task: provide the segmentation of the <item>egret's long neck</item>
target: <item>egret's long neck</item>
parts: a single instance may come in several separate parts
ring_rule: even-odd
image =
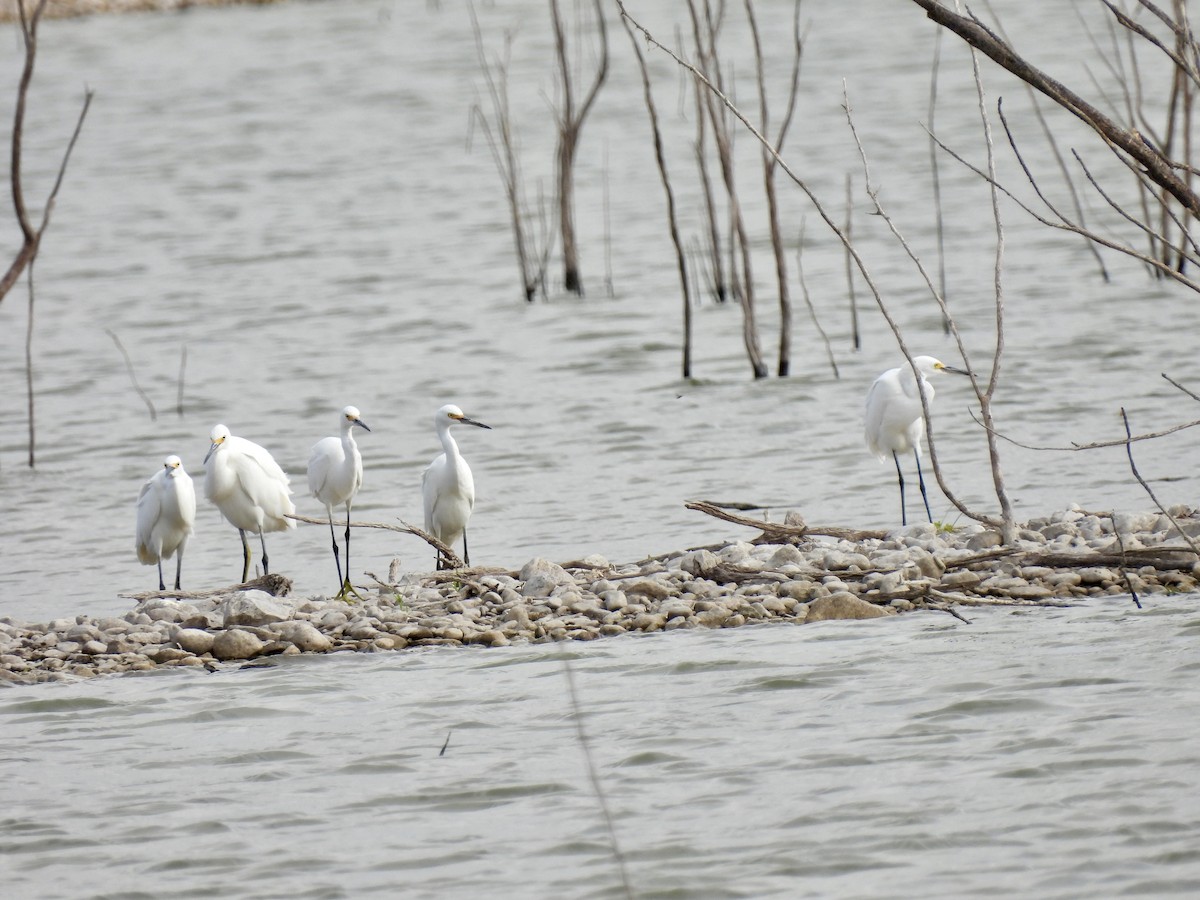
[[[352,451],[356,449],[356,442],[353,435],[354,422],[348,420],[344,420],[342,426],[342,442],[343,448],[347,455],[352,455]]]
[[[443,450],[446,455],[448,460],[456,460],[460,458],[460,454],[458,446],[450,432],[450,425],[448,421],[443,423],[439,423],[438,434]]]
[[[924,389],[926,396],[929,400],[933,400],[934,392],[933,387],[923,372],[918,371],[918,373],[915,377],[910,366],[905,366],[902,371],[902,375],[906,392],[913,398],[919,401],[921,392],[918,386],[918,380],[924,383]]]

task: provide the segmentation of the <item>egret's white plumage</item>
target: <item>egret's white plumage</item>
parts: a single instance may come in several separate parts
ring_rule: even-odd
[[[350,586],[350,518],[352,502],[361,487],[363,473],[361,455],[353,436],[353,427],[360,427],[367,431],[371,430],[361,418],[359,410],[352,406],[346,406],[339,416],[340,436],[326,437],[316,443],[311,451],[307,471],[308,482],[311,492],[326,508],[329,519],[333,551],[338,572],[339,597],[354,589]],[[339,558],[339,549],[333,527],[333,508],[345,504],[347,520],[345,536],[346,548],[346,571],[344,579]]]
[[[868,448],[882,462],[890,452],[896,466],[901,496],[902,524],[906,524],[904,496],[904,481],[898,454],[912,451],[916,459],[920,488],[929,520],[933,521],[920,464],[921,453],[920,442],[926,432],[918,381],[907,361],[904,365],[885,371],[872,384],[866,399],[865,434]],[[928,377],[941,372],[968,374],[962,370],[951,367],[930,356],[913,357],[913,362],[920,374],[927,400],[931,403],[936,393]]]
[[[465,562],[469,563],[466,536],[466,526],[472,512],[475,496],[472,473],[450,432],[452,425],[465,424],[490,430],[490,426],[466,417],[457,406],[448,403],[438,410],[434,418],[435,428],[443,451],[424,471],[422,479],[425,530],[448,546],[452,546],[462,536]],[[438,564],[442,568],[443,562],[439,557]]]
[[[205,458],[205,495],[231,524],[239,530],[244,552],[243,582],[248,578],[250,563],[250,550],[246,538],[247,531],[259,534],[263,552],[262,561],[264,575],[269,572],[264,533],[295,528],[294,520],[284,517],[295,513],[288,477],[268,452],[258,444],[231,434],[226,426],[219,424],[211,431],[211,446]]]
[[[163,467],[142,486],[137,502],[136,553],[141,564],[158,566],[159,590],[165,590],[162,572],[162,560],[177,554],[177,566],[174,587],[179,591],[182,560],[186,544],[193,531],[196,507],[195,491],[192,480],[186,472],[179,457],[171,454],[165,459]]]

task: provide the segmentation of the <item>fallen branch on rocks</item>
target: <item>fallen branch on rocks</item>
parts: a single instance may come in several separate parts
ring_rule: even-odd
[[[199,591],[168,590],[160,591],[149,591],[118,594],[120,598],[132,599],[140,602],[155,598],[167,598],[181,600],[198,600],[224,596],[241,591],[260,590],[277,597],[285,597],[291,594],[294,583],[283,575],[269,573],[246,582],[225,587]]]
[[[710,501],[690,501],[685,503],[685,508],[703,513],[728,522],[758,529],[762,532],[759,536],[750,540],[750,544],[798,544],[808,540],[814,535],[833,537],[841,540],[860,541],[870,539],[884,539],[888,532],[881,530],[854,529],[838,526],[809,526],[797,513],[789,512],[784,523],[774,523],[735,514]]]
[[[437,538],[425,531],[400,520],[401,524],[397,526],[388,523],[350,522],[349,526],[355,528],[374,528],[415,535],[423,540],[437,551],[446,562],[450,569],[456,570],[464,568],[465,564],[461,558],[452,549]],[[308,524],[328,526],[328,519],[320,519],[296,514],[284,516]]]

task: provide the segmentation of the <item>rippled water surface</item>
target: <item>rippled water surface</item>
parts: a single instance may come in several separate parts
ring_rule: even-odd
[[[613,639],[586,645],[304,658],[234,671],[131,677],[0,693],[4,810],[0,818],[0,864],[9,896],[74,897],[182,896],[307,897],[407,896],[620,897],[619,873],[576,736],[560,654],[569,653],[593,757],[635,894],[648,897],[1193,896],[1200,890],[1196,662],[1200,607],[1191,597],[1157,598],[1139,613],[1123,597],[1067,610],[970,610],[970,626],[933,612],[868,623],[761,626]]]
[[[695,382],[680,380],[678,289],[638,84],[625,35],[614,30],[612,75],[583,134],[578,188],[585,300],[563,297],[553,265],[550,301],[526,306],[519,296],[502,193],[485,141],[468,114],[483,90],[468,19],[458,5],[344,1],[45,22],[29,125],[29,197],[44,197],[85,83],[97,94],[37,266],[36,384],[39,467],[25,468],[24,289],[14,290],[0,309],[0,518],[2,611],[31,618],[121,611],[117,594],[154,585],[132,554],[133,504],[140,484],[173,452],[197,476],[215,422],[265,445],[293,476],[301,513],[323,513],[304,488],[307,453],[349,402],[375,429],[361,440],[367,476],[355,509],[365,521],[420,521],[419,472],[437,450],[430,418],[448,400],[495,428],[461,436],[479,491],[471,533],[475,561],[516,566],[533,556],[628,559],[712,541],[730,532],[681,505],[694,497],[800,508],[812,521],[877,527],[897,520],[894,476],[863,449],[860,409],[870,380],[897,361],[896,343],[859,283],[863,350],[851,352],[843,253],[793,185],[779,188],[788,234],[805,224],[805,282],[834,346],[842,378],[834,378],[798,295],[792,378],[752,381],[741,344],[739,310],[703,299],[696,311]],[[1011,329],[997,416],[1007,433],[1032,444],[1119,437],[1121,404],[1139,431],[1187,420],[1195,411],[1158,374],[1193,383],[1198,304],[1113,255],[1106,285],[1082,246],[1006,208],[1006,295]],[[917,250],[934,260],[926,136],[930,26],[913,5],[874,2],[870,34],[828,9],[812,7],[800,115],[788,142],[792,164],[841,219],[845,177],[862,171],[840,107],[844,81],[881,196]],[[987,194],[973,177],[943,160],[950,297],[981,372],[991,350],[994,231]],[[489,48],[515,28],[509,79],[531,196],[552,172],[551,72],[544,4],[483,4],[479,16]],[[1005,445],[1005,468],[1018,515],[1033,516],[1077,502],[1090,509],[1148,507],[1119,449],[1089,454],[1037,453]],[[955,354],[912,268],[858,190],[854,227],[873,274],[917,351]],[[970,504],[994,509],[981,432],[970,418],[966,384],[939,384],[938,429],[948,481]],[[652,57],[686,237],[700,233],[689,107],[666,58]],[[944,46],[937,131],[974,160],[982,157],[970,69],[958,46]],[[226,585],[241,570],[236,533],[203,501],[185,565],[185,587]],[[764,351],[771,358],[778,338],[755,149],[741,139],[743,201],[760,241],[756,263]],[[306,593],[331,587],[326,537],[309,526],[272,540],[272,561]],[[1175,479],[1162,492],[1166,503],[1193,500],[1190,431],[1138,447],[1145,477]],[[428,551],[417,540],[370,530],[356,540],[356,570],[382,571],[398,555],[407,569],[429,566]],[[1076,15],[1001,4],[1014,38],[1042,48],[1056,27],[1074,34]],[[1043,144],[1019,87],[989,72],[1035,163]],[[788,17],[770,4],[762,25],[781,94]],[[120,337],[159,416],[152,422],[106,329]],[[1108,156],[1062,122],[1063,141],[1076,140],[1097,172],[1107,171]],[[746,25],[731,13],[728,54],[739,63],[746,56]],[[1052,43],[1047,65],[1063,78],[1087,76]],[[182,348],[187,348],[182,418],[176,412]],[[672,27],[653,7],[646,22],[660,34]],[[935,491],[935,516],[958,516]]]
[[[805,228],[805,280],[839,361],[836,379],[797,295],[793,377],[752,382],[740,343],[740,311],[702,299],[696,309],[695,380],[679,377],[679,295],[637,77],[625,36],[612,25],[613,69],[580,146],[578,199],[586,299],[562,297],[554,265],[549,300],[521,301],[500,185],[471,109],[482,89],[468,18],[460,4],[342,0],[45,23],[27,132],[29,202],[45,197],[85,84],[97,93],[37,265],[36,365],[38,468],[27,469],[23,365],[26,293],[19,287],[0,306],[0,614],[25,619],[120,613],[154,578],[132,555],[134,497],[167,453],[178,453],[197,479],[213,423],[265,444],[293,477],[300,512],[321,512],[302,488],[308,450],[353,403],[375,430],[360,439],[367,471],[355,518],[420,522],[419,471],[437,450],[429,418],[447,400],[494,427],[461,436],[480,495],[470,530],[473,562],[517,567],[531,557],[636,559],[737,533],[682,508],[693,497],[800,508],[810,521],[876,527],[896,523],[893,476],[862,447],[861,406],[869,381],[899,360],[894,339],[859,282],[863,350],[851,352],[843,253],[793,186],[779,186],[787,233]],[[1155,596],[1140,613],[1123,598],[1069,610],[973,610],[971,626],[932,613],[877,622],[662,635],[570,647],[597,766],[636,893],[648,896],[1065,896],[1199,892],[1196,726],[1197,597]],[[0,874],[11,897],[249,896],[615,896],[619,880],[571,720],[558,647],[318,658],[214,674],[180,673],[18,689],[0,693]],[[1122,405],[1139,431],[1188,420],[1196,411],[1159,373],[1200,388],[1196,300],[1114,256],[1107,284],[1078,240],[1047,231],[1004,206],[1007,352],[996,412],[1005,432],[1037,446],[1119,437]],[[855,176],[854,234],[914,351],[955,356],[916,274],[870,209],[843,110],[843,80],[881,197],[918,253],[934,259],[925,120],[933,29],[914,5],[869,0],[852,20],[842,4],[810,4],[800,113],[784,155],[841,220],[847,174]],[[980,372],[992,349],[995,230],[985,189],[943,159],[949,298]],[[1137,511],[1150,506],[1121,451],[1045,453],[1004,446],[1004,471],[1021,518],[1067,506]],[[513,29],[510,85],[531,198],[552,173],[551,54],[544,3],[479,4],[485,43],[498,50]],[[1085,43],[1072,4],[993,3],[1019,47],[1057,76],[1086,86]],[[935,413],[947,481],[971,505],[994,508],[983,444],[963,384],[939,384]],[[690,100],[669,61],[653,55],[656,92],[687,237],[698,234]],[[936,131],[973,161],[984,159],[972,80],[961,48],[946,41]],[[185,588],[227,585],[241,570],[236,533],[203,501],[183,572]],[[1166,503],[1195,501],[1194,438],[1188,431],[1137,446],[1139,467]],[[324,530],[269,537],[272,563],[305,595],[333,587]],[[742,198],[753,225],[764,351],[778,344],[755,147],[740,136]],[[355,570],[426,569],[432,560],[417,540],[373,531],[355,536]],[[1023,90],[985,66],[989,104],[999,95],[1038,172],[1053,176]],[[788,5],[761,4],[776,104],[782,104]],[[736,3],[726,45],[742,102],[753,104],[752,63]],[[1056,116],[1062,136],[1101,176],[1116,169],[1108,154]],[[633,4],[658,36],[674,32],[668,4]],[[159,417],[151,421],[107,329],[120,338]],[[20,56],[8,40],[0,83],[14,85]],[[1021,191],[1012,157],[1001,153],[1001,175]],[[11,121],[12,90],[2,89],[0,121]],[[187,350],[181,416],[176,409],[183,347]],[[935,516],[956,515],[934,488]],[[1093,220],[1120,228],[1091,198]]]

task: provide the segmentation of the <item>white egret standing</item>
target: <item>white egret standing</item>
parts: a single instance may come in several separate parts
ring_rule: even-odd
[[[463,560],[469,564],[466,534],[466,526],[472,511],[475,495],[472,473],[450,432],[452,425],[465,424],[490,430],[490,426],[466,417],[458,406],[446,404],[435,413],[434,423],[443,451],[424,471],[422,479],[425,530],[448,546],[452,546],[461,535],[463,542]],[[440,570],[446,567],[445,560],[439,555],[437,566]]]
[[[269,572],[264,533],[294,528],[296,523],[285,515],[294,515],[295,509],[291,500],[288,477],[268,452],[256,443],[232,435],[226,425],[218,424],[211,431],[211,446],[205,458],[205,495],[239,531],[244,553],[243,582],[248,578],[252,553],[246,538],[247,531],[258,534],[262,548],[262,563],[264,575]]]
[[[147,565],[158,564],[159,591],[165,590],[161,561],[177,554],[177,562],[174,589],[181,590],[180,577],[184,549],[193,529],[196,507],[195,491],[192,480],[184,469],[179,456],[171,455],[165,459],[163,467],[142,486],[137,502],[136,552],[140,563]]]
[[[310,455],[307,471],[308,482],[312,494],[325,505],[329,518],[332,544],[339,581],[339,598],[354,590],[350,581],[350,520],[352,501],[361,487],[363,470],[361,456],[352,432],[355,426],[372,431],[361,418],[359,410],[351,405],[342,410],[339,418],[341,434],[324,438],[315,444]],[[333,507],[345,504],[347,519],[345,534],[346,554],[346,571],[343,579],[338,546],[333,524]]]
[[[896,465],[901,499],[902,525],[907,525],[904,492],[904,481],[898,453],[913,451],[916,460],[920,489],[929,520],[933,522],[920,463],[921,457],[920,442],[926,431],[919,388],[911,366],[906,364],[883,372],[872,384],[866,399],[865,432],[868,449],[882,462],[889,451]],[[969,374],[963,370],[951,367],[930,356],[914,357],[913,362],[920,373],[927,399],[931,403],[936,393],[926,377],[939,372]]]

